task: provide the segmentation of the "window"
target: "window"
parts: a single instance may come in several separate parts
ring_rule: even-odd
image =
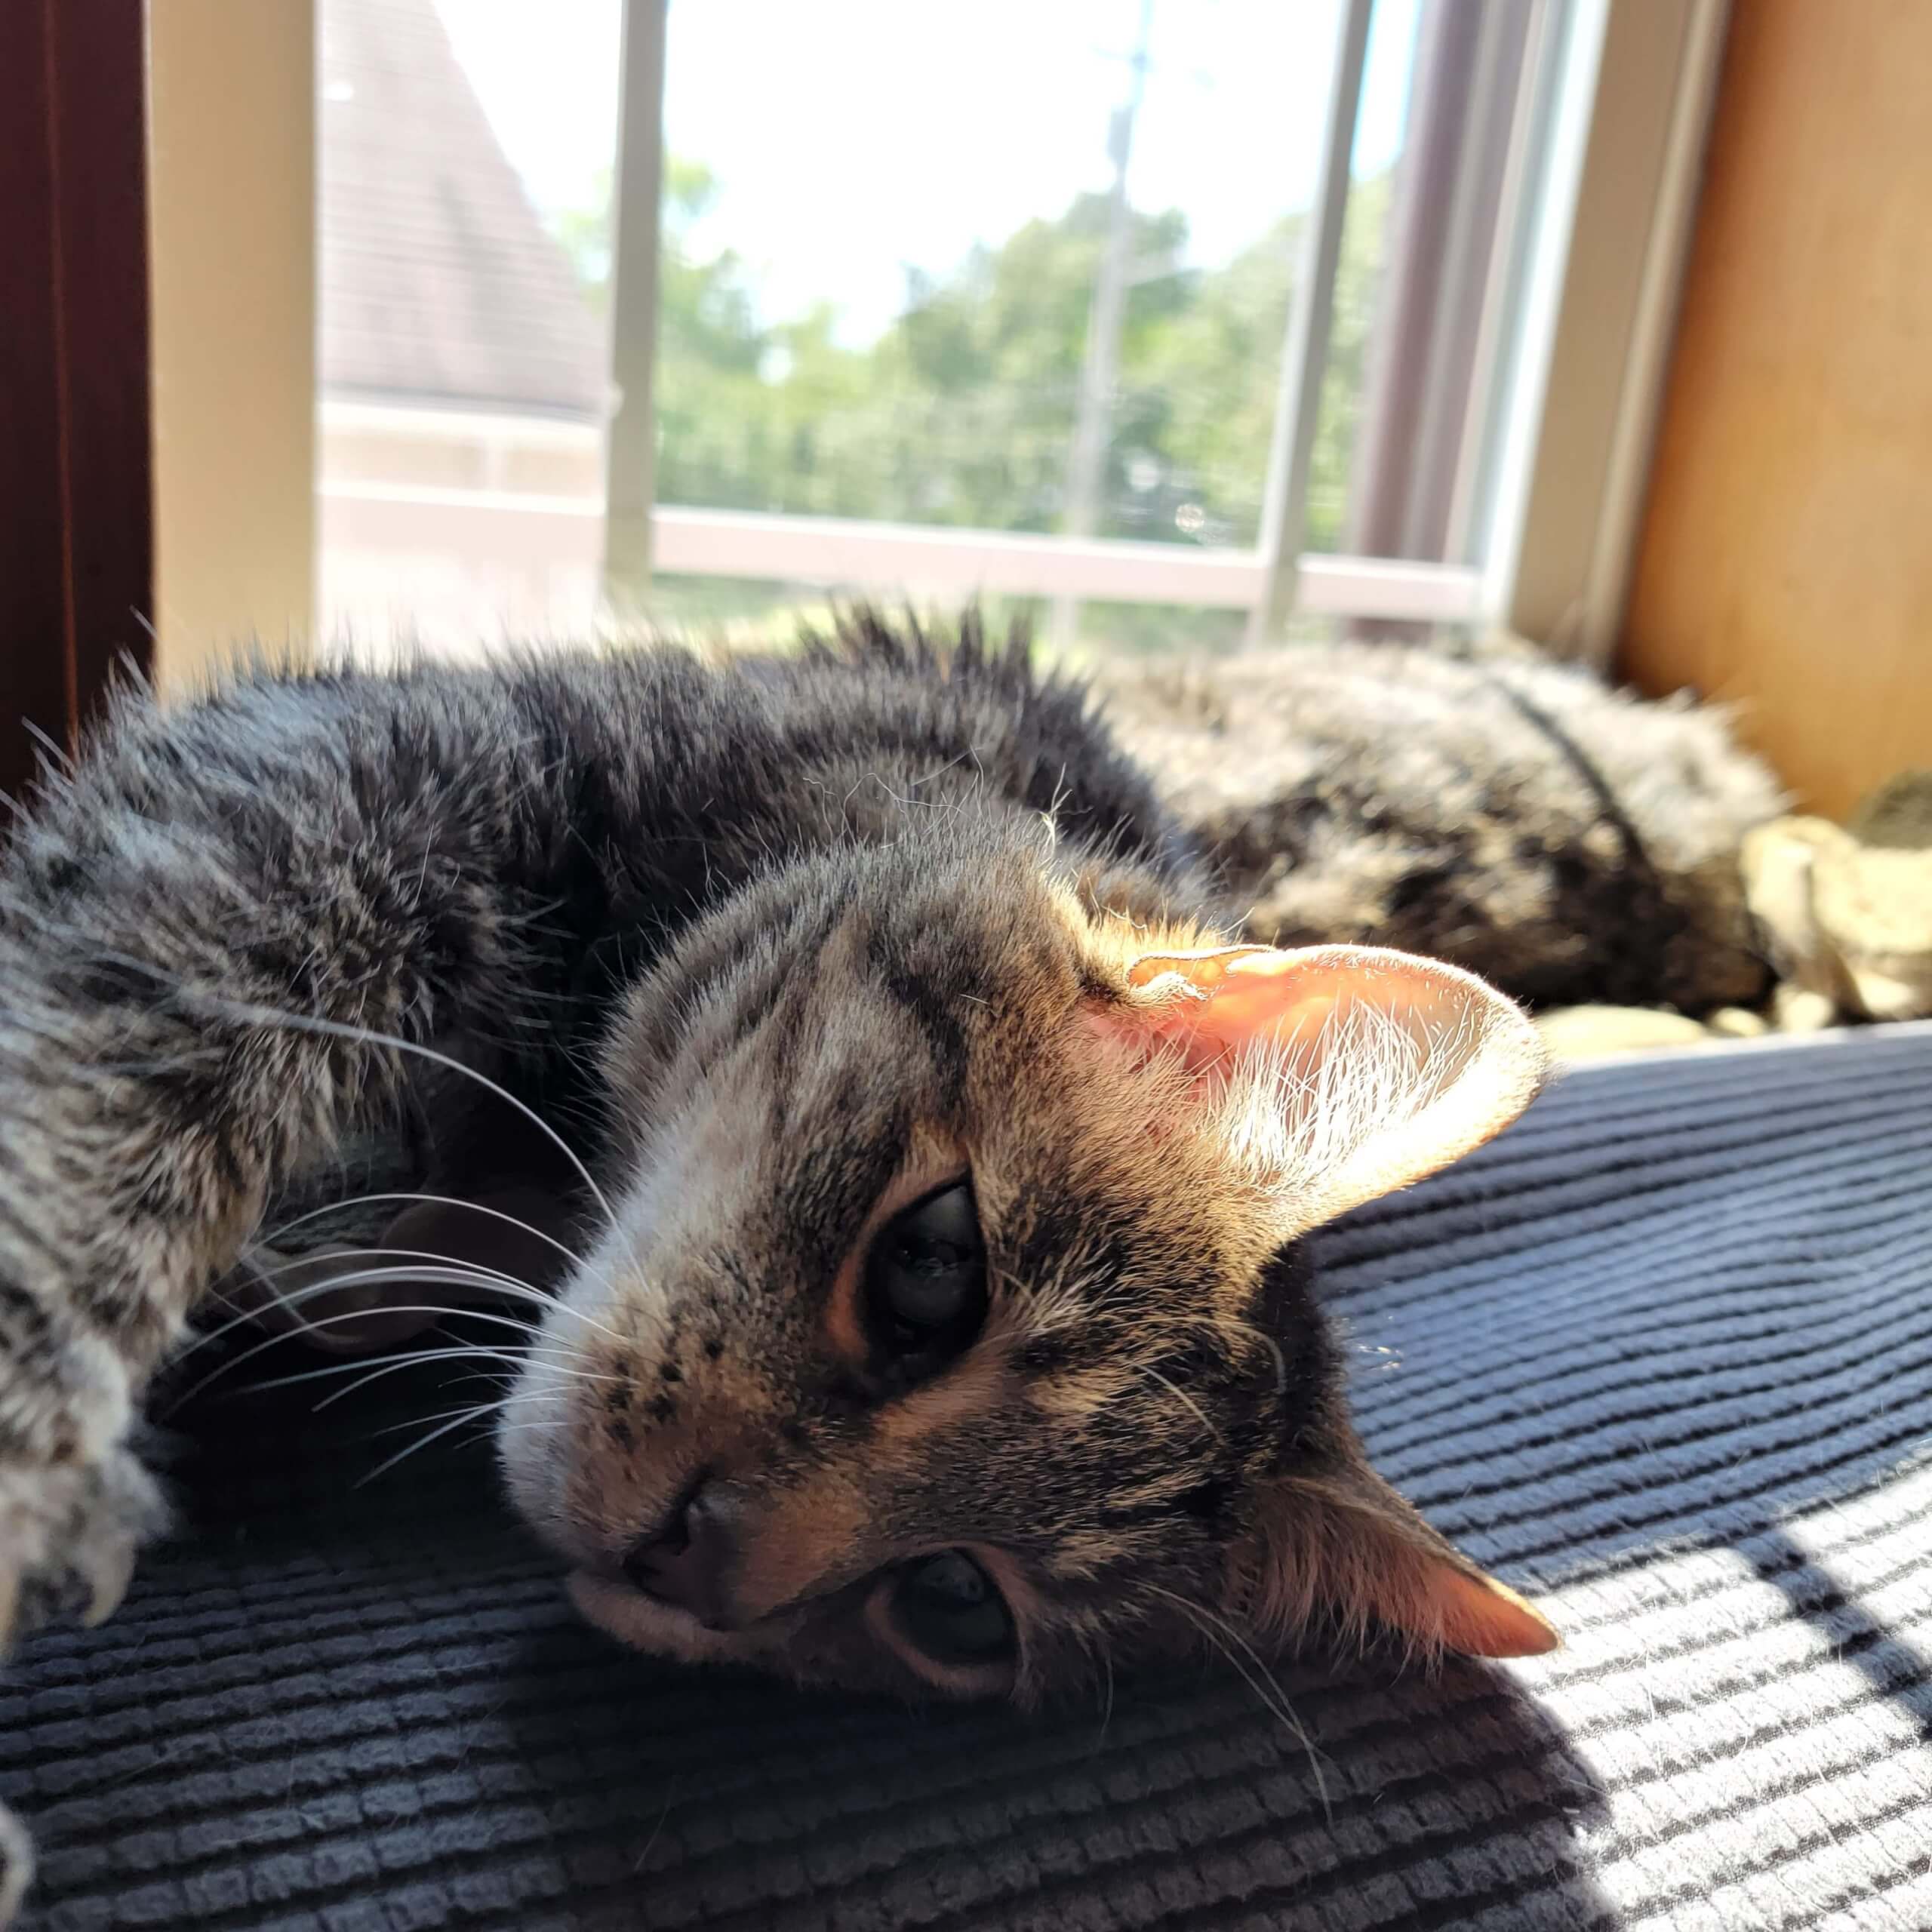
[[[1618,0],[1075,0],[1048,9],[1011,0],[830,0],[804,10],[766,0],[561,0],[541,11],[494,0],[317,0],[318,627],[377,650],[414,638],[444,651],[589,629],[614,614],[764,631],[781,614],[846,592],[1032,605],[1061,648],[1116,650],[1289,635],[1337,620],[1451,625],[1522,618],[1527,579],[1564,622],[1587,585],[1604,608],[1620,595],[1616,525],[1638,482],[1722,14],[1717,0],[1660,11]]]
[[[322,634],[376,649],[416,641],[445,652],[518,636],[589,629],[598,611],[608,354],[602,313],[620,16],[614,0],[540,9],[475,0],[321,0],[318,25],[318,424],[319,602]]]

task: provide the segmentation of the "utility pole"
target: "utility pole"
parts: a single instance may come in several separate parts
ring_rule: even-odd
[[[1136,120],[1143,100],[1149,63],[1154,0],[1141,0],[1137,44],[1130,60],[1128,94],[1110,119],[1109,151],[1114,169],[1104,247],[1089,314],[1074,432],[1069,454],[1063,526],[1066,535],[1091,537],[1097,528],[1127,293],[1134,280],[1132,208],[1128,196],[1128,171]],[[1063,649],[1073,643],[1078,623],[1078,600],[1062,596],[1054,604],[1051,635]]]

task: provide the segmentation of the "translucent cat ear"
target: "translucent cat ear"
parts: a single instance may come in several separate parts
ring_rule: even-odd
[[[1281,1201],[1297,1232],[1447,1165],[1507,1126],[1533,1099],[1547,1072],[1547,1055],[1534,1029],[1519,1008],[1474,976],[1441,963],[1378,948],[1326,946],[1291,951],[1243,946],[1143,955],[1128,968],[1128,998],[1100,1020],[1117,1038],[1190,1075],[1176,1103],[1202,1114],[1234,1161]]]
[[[1541,1654],[1558,1646],[1556,1629],[1527,1601],[1463,1555],[1371,1469],[1352,1441],[1346,1455],[1319,1472],[1279,1478],[1264,1499],[1257,1577],[1250,1579],[1257,1622],[1264,1635],[1277,1640],[1327,1619],[1335,1620],[1346,1635],[1359,1641],[1377,1628],[1394,1632],[1428,1653],[1444,1649],[1491,1658]]]

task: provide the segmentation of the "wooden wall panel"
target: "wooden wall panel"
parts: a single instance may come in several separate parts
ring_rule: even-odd
[[[1654,692],[1686,686],[1744,705],[1744,730],[1810,808],[1842,816],[1869,787],[1908,764],[1932,764],[1932,6],[1924,0],[1736,0],[1698,226],[1621,656],[1625,674]]]

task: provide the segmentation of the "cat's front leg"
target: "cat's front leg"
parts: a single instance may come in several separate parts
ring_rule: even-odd
[[[95,1624],[112,1613],[125,1592],[141,1545],[163,1527],[166,1514],[158,1488],[128,1443],[139,1367],[111,1337],[97,1331],[38,1251],[48,1215],[35,1214],[19,1184],[23,1161],[17,1133],[0,1146],[0,1659],[35,1626],[64,1613]],[[0,1928],[12,1924],[33,1873],[32,1841],[24,1826],[0,1804]]]
[[[143,1390],[211,1284],[232,1266],[275,1189],[328,1156],[343,1133],[386,1115],[400,1100],[406,1059],[443,1031],[515,1034],[539,945],[529,931],[552,891],[545,858],[570,843],[548,826],[511,700],[488,681],[263,680],[166,711],[130,697],[69,774],[49,777],[0,854],[0,1637],[57,1611],[101,1614],[118,1595],[132,1549],[158,1518],[155,1493],[126,1446]]]
[[[97,1623],[113,1611],[125,1592],[139,1547],[165,1520],[159,1491],[129,1444],[142,1386],[177,1336],[213,1258],[239,1236],[254,1190],[217,1207],[211,1186],[183,1184],[208,1155],[189,1145],[168,1150],[168,1130],[149,1117],[138,1079],[46,1038],[52,1003],[14,1013],[42,1023],[27,1040],[17,1023],[0,1048],[0,1078],[13,1101],[0,1137],[0,1657],[11,1652],[20,1637],[57,1615]]]
[[[130,1446],[143,1392],[211,1285],[232,1266],[277,1189],[328,1157],[345,1133],[389,1116],[403,1098],[405,1065],[443,1034],[514,1037],[525,1026],[534,974],[557,971],[543,909],[555,906],[555,854],[574,852],[555,761],[540,758],[509,694],[488,679],[245,681],[203,703],[163,710],[130,697],[69,773],[49,777],[0,854],[0,1653],[49,1616],[102,1617],[118,1601],[140,1544],[162,1521],[159,1495]]]

